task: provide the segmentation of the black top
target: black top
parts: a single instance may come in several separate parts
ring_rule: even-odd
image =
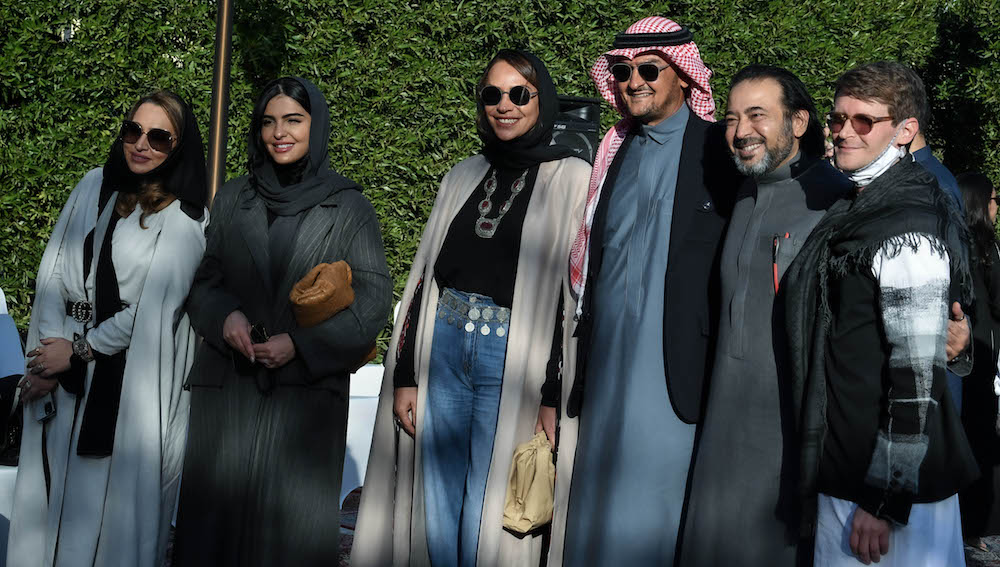
[[[435,279],[440,288],[451,288],[488,297],[502,307],[512,308],[522,229],[538,171],[537,165],[528,170],[524,188],[513,201],[511,207],[498,224],[493,238],[483,238],[477,235],[475,229],[479,216],[479,205],[486,197],[484,185],[496,168],[490,168],[451,223],[434,268]],[[394,375],[394,387],[415,386],[414,349],[414,334],[408,331],[404,336]],[[511,185],[525,170],[497,169],[498,186],[492,197],[492,210],[485,216],[489,219],[495,219],[502,205],[511,196]],[[421,294],[418,289],[408,311],[409,329],[415,328],[421,305]]]
[[[522,229],[538,171],[536,166],[529,169],[525,181],[526,185],[514,199],[509,210],[499,222],[492,238],[482,238],[475,233],[476,223],[480,217],[479,205],[486,197],[484,186],[495,168],[491,168],[452,221],[434,267],[435,279],[441,288],[450,288],[491,297],[499,306],[510,308],[512,304],[515,276],[517,269]],[[524,170],[498,169],[497,174],[498,187],[492,197],[492,211],[486,215],[486,219],[496,219],[501,207],[511,195],[511,187]]]

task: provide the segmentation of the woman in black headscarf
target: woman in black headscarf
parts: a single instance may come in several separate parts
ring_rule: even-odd
[[[281,78],[267,85],[255,105],[249,139],[250,175],[231,180],[220,191],[213,205],[206,252],[187,301],[194,328],[204,337],[188,380],[192,395],[191,421],[177,529],[175,564],[184,566],[335,565],[339,548],[339,495],[345,447],[350,372],[370,349],[388,314],[392,289],[375,212],[358,185],[330,169],[327,148],[331,130],[328,108],[321,91],[303,78]],[[292,287],[318,264],[346,261],[353,273],[354,303],[318,324],[300,327],[289,298]]]
[[[188,396],[181,388],[194,352],[195,336],[182,307],[204,249],[206,170],[200,134],[191,110],[179,97],[165,90],[142,97],[130,110],[103,168],[91,170],[72,192],[46,248],[38,274],[27,347],[28,369],[20,384],[25,405],[23,436],[7,559],[9,565],[114,565],[160,566],[165,555],[187,430]]]
[[[556,415],[561,396],[558,378],[560,354],[573,343],[563,326],[570,324],[576,307],[569,292],[567,263],[572,240],[581,219],[591,168],[567,147],[550,143],[559,100],[545,66],[531,53],[504,49],[490,61],[477,87],[477,127],[483,142],[482,154],[461,161],[444,178],[413,263],[389,352],[352,555],[353,565],[384,565],[401,556],[435,565],[475,565],[478,560],[487,564],[526,565],[539,563],[541,537],[519,538],[503,530],[505,492],[514,449],[541,430],[554,443]],[[560,451],[576,443],[563,426]],[[393,416],[406,435],[393,430]]]
[[[967,545],[986,551],[982,537],[1000,534],[1000,442],[997,388],[996,384],[998,353],[1000,349],[1000,250],[995,231],[995,225],[998,211],[997,192],[987,175],[976,172],[968,172],[957,176],[957,182],[963,196],[966,215],[966,223],[972,235],[970,262],[976,300],[972,314],[974,350],[974,364],[971,373],[962,380],[962,420],[966,435],[982,475],[978,479],[959,493],[963,535]]]

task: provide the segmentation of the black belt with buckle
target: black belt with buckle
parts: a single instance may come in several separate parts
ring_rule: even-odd
[[[91,321],[93,317],[93,303],[86,301],[66,301],[66,315],[71,316],[78,322],[83,323],[87,323]]]
[[[81,323],[88,323],[93,319],[94,313],[93,303],[86,301],[66,301],[66,315],[72,317],[77,321]],[[121,301],[119,311],[128,308],[130,304]]]

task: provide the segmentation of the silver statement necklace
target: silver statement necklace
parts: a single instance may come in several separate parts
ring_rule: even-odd
[[[480,215],[476,223],[475,232],[477,236],[488,239],[493,237],[501,220],[510,209],[514,200],[523,189],[528,171],[527,169],[511,184],[511,195],[501,206],[498,217],[489,220],[486,215],[492,211],[493,205],[491,198],[498,186],[496,169],[494,169],[490,177],[484,185],[486,196],[478,205]]]

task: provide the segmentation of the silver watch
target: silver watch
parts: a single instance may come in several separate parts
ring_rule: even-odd
[[[73,353],[86,362],[94,361],[93,353],[86,340],[85,335],[74,333],[73,348]]]

